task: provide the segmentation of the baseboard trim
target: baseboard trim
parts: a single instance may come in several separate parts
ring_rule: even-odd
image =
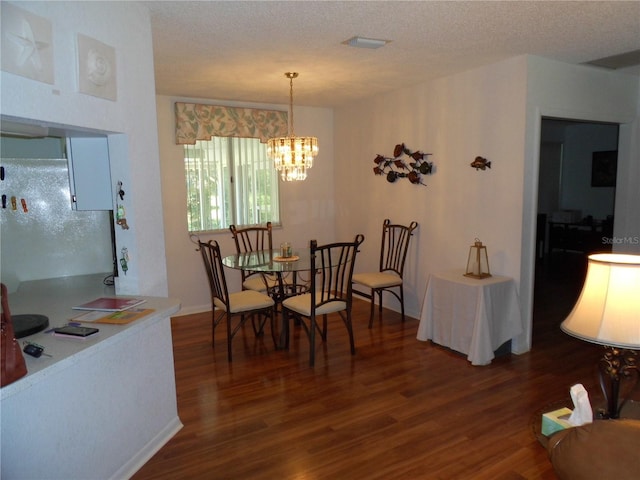
[[[114,474],[110,479],[114,480],[129,479],[163,447],[183,426],[178,416],[177,416],[148,443],[117,471]]]

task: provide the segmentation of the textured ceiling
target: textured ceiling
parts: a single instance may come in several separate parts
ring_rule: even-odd
[[[298,105],[332,107],[522,54],[530,54],[575,64],[626,53],[640,48],[640,1],[267,1],[144,1],[151,12],[157,94],[165,95],[279,104],[288,103],[289,86],[283,72],[295,71],[301,74],[294,82],[294,103]],[[385,47],[378,49],[352,48],[341,43],[354,35],[389,40]],[[640,71],[636,65],[622,70],[637,75]]]

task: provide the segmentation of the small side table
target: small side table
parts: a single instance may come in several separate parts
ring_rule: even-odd
[[[523,332],[523,325],[519,301],[514,280],[504,276],[494,276],[483,279],[476,279],[464,276],[464,270],[454,270],[432,274],[429,279],[417,335],[417,339],[423,341],[429,340],[467,355],[468,360],[474,365],[488,365],[494,357],[494,353],[501,345]]]

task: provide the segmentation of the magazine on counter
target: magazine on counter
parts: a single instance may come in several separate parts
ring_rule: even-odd
[[[87,310],[98,311],[115,312],[127,310],[142,304],[147,300],[137,298],[115,297],[102,297],[92,301],[72,307],[74,310]]]

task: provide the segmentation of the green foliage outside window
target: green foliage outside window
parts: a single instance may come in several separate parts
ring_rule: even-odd
[[[277,172],[266,156],[266,145],[254,138],[212,137],[211,141],[196,141],[196,145],[184,145],[184,153],[185,175],[187,188],[187,216],[189,232],[201,232],[227,229],[232,223],[241,226],[263,224],[270,220],[273,224],[279,224],[279,186]]]

